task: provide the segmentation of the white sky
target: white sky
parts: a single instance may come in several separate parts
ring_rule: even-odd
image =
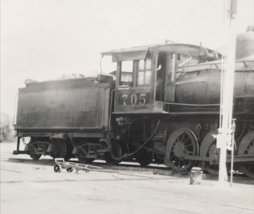
[[[96,76],[100,71],[100,52],[120,48],[144,45],[164,42],[167,38],[176,42],[189,43],[199,45],[201,41],[203,46],[214,49],[222,45],[224,0],[106,0],[1,0],[1,111],[13,116],[14,110],[15,97],[20,87],[24,87],[24,81],[28,79],[45,80],[55,78],[65,74],[80,73],[86,76]],[[254,25],[254,0],[238,0],[237,21],[237,32],[244,32],[248,25]],[[109,59],[103,59],[102,65],[104,73],[112,71],[114,67],[109,67]]]

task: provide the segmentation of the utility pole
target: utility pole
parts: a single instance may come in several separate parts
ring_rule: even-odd
[[[220,118],[220,124],[219,133],[217,137],[217,148],[220,148],[219,173],[219,182],[223,184],[224,182],[228,181],[227,171],[226,164],[226,157],[227,149],[232,151],[232,146],[234,146],[233,142],[234,142],[232,131],[232,125],[233,103],[234,88],[235,66],[235,54],[236,38],[235,23],[235,19],[237,4],[237,0],[227,0],[228,5],[227,7],[228,19],[228,26],[227,47],[226,64],[224,67],[222,59],[222,67],[221,92]]]

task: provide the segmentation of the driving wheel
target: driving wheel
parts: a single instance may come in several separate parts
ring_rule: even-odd
[[[180,128],[172,133],[168,139],[167,141],[166,150],[165,162],[168,167],[178,172],[184,172],[190,170],[194,165],[196,161],[194,160],[188,160],[183,157],[186,155],[191,156],[195,156],[199,154],[199,149],[197,139],[195,135],[190,129],[184,128]]]
[[[253,156],[254,154],[254,131],[250,131],[252,132],[247,133],[243,138],[240,143],[238,151],[238,155],[249,155]],[[254,179],[254,163],[252,162],[248,162],[250,163],[246,163],[241,166],[240,165],[239,171],[243,172],[243,173],[249,177]]]

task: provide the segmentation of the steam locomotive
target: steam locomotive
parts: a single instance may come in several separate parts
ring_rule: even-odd
[[[195,165],[201,166],[205,171],[216,175],[218,171],[219,150],[216,146],[216,136],[219,125],[220,107],[221,69],[225,65],[221,54],[208,48],[187,44],[167,43],[163,44],[146,46],[102,52],[102,56],[110,56],[117,66],[115,79],[108,75],[99,75],[95,78],[81,78],[58,80],[41,82],[27,81],[25,88],[19,89],[18,104],[15,128],[17,132],[17,149],[13,154],[29,154],[32,159],[38,159],[43,155],[68,159],[76,157],[83,163],[88,163],[101,158],[109,164],[116,164],[123,160],[135,160],[142,166],[147,166],[154,160],[159,163],[164,163],[168,167],[178,172],[184,172],[189,170]],[[237,37],[236,49],[234,101],[234,109],[233,116],[236,120],[234,165],[236,169],[250,177],[254,178],[254,48],[254,27],[249,27],[247,31]],[[20,150],[20,140],[25,137],[30,137],[30,141],[26,146],[24,151]],[[131,63],[131,70],[127,72],[124,67]],[[226,162],[230,163],[230,154],[228,154]],[[126,72],[130,78],[124,79]]]

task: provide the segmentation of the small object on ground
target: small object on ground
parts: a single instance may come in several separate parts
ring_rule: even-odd
[[[190,184],[193,185],[197,184],[201,184],[203,171],[202,170],[202,169],[198,167],[194,167],[191,169],[190,176]]]
[[[78,174],[78,171],[81,170],[82,170],[88,173],[89,171],[96,170],[100,170],[103,168],[101,167],[100,167],[84,164],[70,162],[66,162],[63,158],[55,158],[55,162],[54,169],[55,172],[59,172],[60,173],[62,169],[66,169],[68,173],[73,171],[73,169],[76,169],[76,173]]]
[[[39,167],[33,167],[33,169],[38,170],[41,168]]]

